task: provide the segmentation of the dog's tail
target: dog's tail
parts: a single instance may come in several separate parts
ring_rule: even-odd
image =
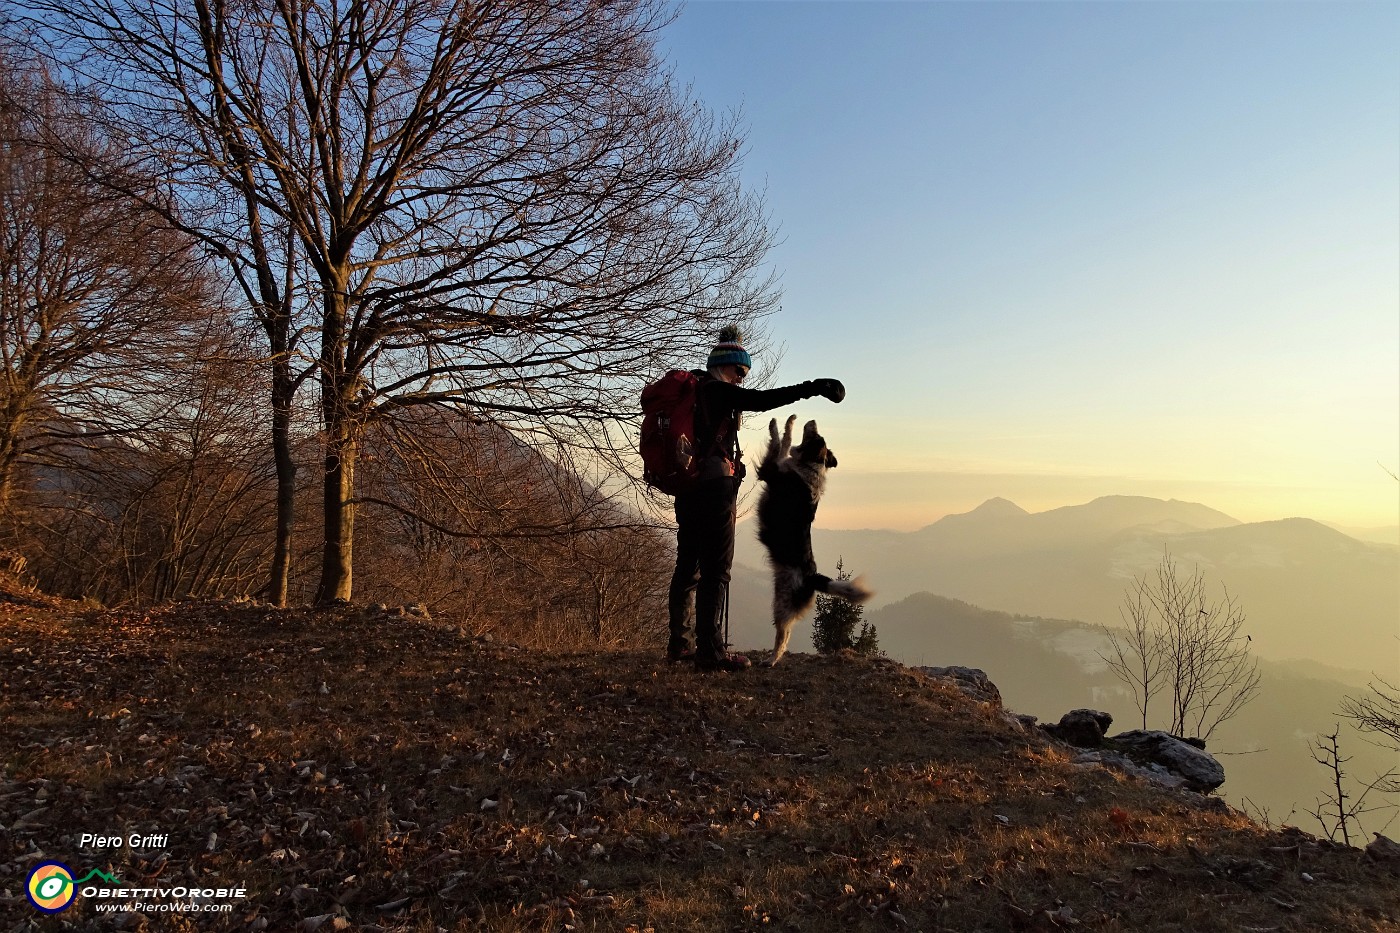
[[[824,585],[817,588],[829,595],[838,597],[854,603],[863,603],[875,594],[866,587],[863,576],[848,580],[831,579],[824,577],[819,578],[826,581]]]

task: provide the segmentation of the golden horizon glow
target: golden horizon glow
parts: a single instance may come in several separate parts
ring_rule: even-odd
[[[1378,480],[1346,486],[1313,487],[1251,483],[1171,480],[1132,477],[1059,474],[904,471],[881,472],[840,469],[829,476],[829,487],[818,517],[818,526],[835,529],[883,529],[908,532],[927,526],[948,515],[967,513],[993,497],[1007,499],[1031,514],[1083,504],[1104,496],[1134,496],[1199,503],[1247,524],[1305,517],[1351,532],[1394,532],[1380,539],[1400,544],[1400,486],[1379,467],[1372,465]],[[1389,511],[1375,500],[1390,496]]]

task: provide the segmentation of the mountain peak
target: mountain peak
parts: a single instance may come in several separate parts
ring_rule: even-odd
[[[995,497],[986,501],[967,514],[989,517],[1022,516],[1028,515],[1028,512],[1009,500],[1001,497]]]

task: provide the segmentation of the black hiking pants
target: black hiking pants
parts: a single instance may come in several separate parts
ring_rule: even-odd
[[[675,498],[675,512],[678,525],[677,560],[669,591],[669,611],[670,631],[668,651],[673,657],[688,648],[693,602],[695,651],[700,659],[715,659],[726,651],[719,625],[722,605],[729,582],[735,546],[735,530],[739,480],[731,475],[701,481],[694,489]]]

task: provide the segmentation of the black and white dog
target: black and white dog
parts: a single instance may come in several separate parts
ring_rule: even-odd
[[[818,573],[811,546],[811,529],[825,484],[826,471],[838,463],[819,433],[815,421],[806,422],[800,446],[791,446],[795,416],[790,416],[780,439],[775,418],[770,423],[770,442],[756,474],[765,484],[757,509],[759,539],[767,549],[774,576],[773,616],[776,633],[773,654],[767,665],[775,665],[786,650],[794,624],[811,605],[817,591],[860,603],[874,595],[865,589],[862,580],[836,580]]]

